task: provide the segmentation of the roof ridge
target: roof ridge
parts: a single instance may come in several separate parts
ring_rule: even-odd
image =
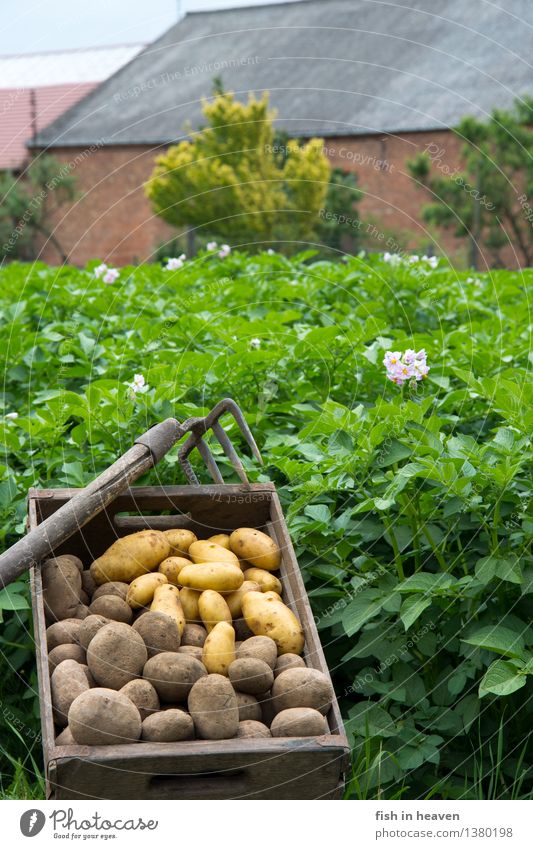
[[[38,51],[33,51],[26,53],[0,53],[0,60],[5,59],[25,59],[36,56],[55,56],[65,54],[80,53],[92,51],[99,51],[137,47],[142,48],[147,46],[149,42],[140,41],[142,42],[133,42],[108,45],[97,45],[90,47],[68,48],[64,48],[56,50]]]

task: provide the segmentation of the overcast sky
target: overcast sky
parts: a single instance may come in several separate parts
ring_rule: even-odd
[[[266,2],[264,0],[183,0],[179,3],[175,0],[0,0],[0,54],[24,53],[113,44],[150,42],[177,21],[179,7],[183,12],[254,5]]]

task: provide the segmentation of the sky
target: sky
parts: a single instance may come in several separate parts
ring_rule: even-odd
[[[0,54],[16,54],[115,44],[143,43],[151,41],[177,21],[180,7],[182,12],[253,5],[259,5],[266,0],[190,0],[133,0],[0,0]],[[268,0],[268,2],[281,2],[281,0]]]

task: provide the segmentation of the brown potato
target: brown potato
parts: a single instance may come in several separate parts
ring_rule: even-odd
[[[164,575],[168,582],[176,586],[180,586],[179,581],[179,574],[185,565],[191,565],[192,560],[179,556],[170,556],[161,562],[159,566],[158,572]]]
[[[192,646],[203,647],[204,644],[207,637],[207,630],[202,625],[192,624],[186,624],[182,637],[181,644],[184,646]]]
[[[132,627],[142,638],[146,646],[149,658],[163,652],[168,652],[177,651],[181,643],[181,638],[176,620],[164,613],[156,611],[146,611],[133,623]]]
[[[142,721],[148,716],[159,710],[160,706],[159,698],[152,684],[148,681],[139,678],[130,681],[121,688],[119,692],[128,697],[136,706],[139,711]]]
[[[254,636],[253,632],[248,626],[244,618],[240,618],[236,620],[235,619],[233,624],[236,634],[236,638],[238,642],[242,642]]]
[[[226,677],[216,674],[211,674],[199,679],[193,686],[189,694],[188,707],[193,720],[197,737],[214,740],[231,738],[237,735],[239,720],[239,714],[236,695],[230,682]]]
[[[278,713],[272,721],[270,728],[271,733],[273,737],[300,737],[321,736],[328,732],[324,717],[319,711],[306,707],[298,707],[286,709]]]
[[[91,641],[87,650],[87,663],[90,671],[99,686],[111,689],[119,690],[127,683],[140,675],[148,656],[145,644],[140,634],[129,625],[119,622],[112,622],[101,628]]]
[[[107,582],[97,587],[92,595],[92,602],[103,596],[115,596],[126,600],[127,593],[130,585],[126,582],[114,581],[112,582]]]
[[[215,543],[204,540],[200,540],[192,543],[189,549],[188,555],[195,564],[212,562],[217,563],[229,563],[240,567],[239,560],[237,556],[231,551]]]
[[[96,590],[96,585],[93,579],[89,569],[84,569],[81,573],[81,582],[83,591],[91,598]]]
[[[233,619],[237,619],[241,617],[242,613],[242,598],[247,592],[254,591],[260,591],[259,585],[254,581],[245,580],[239,589],[230,594],[226,595],[225,599]]]
[[[132,743],[138,740],[141,734],[141,719],[138,709],[128,697],[116,690],[104,688],[96,688],[80,694],[71,704],[68,717],[70,729],[75,740],[80,745],[100,745]]]
[[[192,739],[194,738],[194,725],[192,717],[183,710],[171,708],[153,714],[144,719],[142,726],[142,739],[146,741],[155,742],[175,742]]]
[[[42,565],[41,571],[43,590],[43,601],[46,619],[49,623],[75,617],[81,601],[80,597],[82,588],[80,571],[74,559],[69,556],[62,556],[46,560]]]
[[[185,529],[171,529],[163,532],[170,546],[169,556],[174,556],[187,557],[187,555],[190,545],[198,539],[192,531]]]
[[[65,746],[76,745],[76,742],[69,727],[68,726],[62,730],[60,734],[56,736],[55,741],[55,746]]]
[[[82,603],[81,602],[78,606],[74,615],[74,617],[80,620],[84,620],[86,618],[90,615],[89,607]]]
[[[262,721],[262,714],[261,707],[257,699],[254,695],[237,691],[235,693],[237,700],[239,715],[239,721],[251,720]]]
[[[231,625],[232,621],[232,616],[229,608],[223,596],[219,593],[213,590],[205,590],[200,596],[198,604],[200,615],[204,626],[209,634],[219,622],[225,622]]]
[[[129,583],[142,574],[155,570],[161,561],[165,559],[170,553],[170,544],[163,532],[151,529],[147,529],[118,539],[103,554],[92,563],[90,568],[92,577],[97,585],[112,581],[121,581]]]
[[[203,651],[202,647],[190,645],[182,645],[177,650],[178,653],[187,654],[195,658],[201,662],[203,662]]]
[[[163,702],[179,702],[186,699],[192,687],[198,680],[207,675],[205,667],[195,658],[187,654],[170,652],[163,652],[149,659],[143,668],[143,677],[151,682]]]
[[[266,592],[273,591],[282,594],[282,585],[280,580],[273,574],[264,569],[259,569],[255,567],[251,567],[244,570],[244,577],[245,581],[252,581],[259,585],[259,590],[264,593]]]
[[[306,666],[305,662],[301,656],[289,653],[288,654],[280,655],[277,659],[274,668],[274,673],[275,679],[282,672],[288,669],[297,668],[303,668]]]
[[[89,644],[95,635],[104,625],[109,624],[111,620],[103,616],[99,615],[91,614],[83,620],[79,633],[79,644],[85,649],[87,649]]]
[[[118,596],[107,595],[99,598],[92,602],[88,612],[92,615],[100,615],[110,620],[130,624],[133,619],[133,615],[132,610],[128,603]]]
[[[272,689],[272,697],[276,713],[292,708],[312,708],[324,715],[329,711],[334,694],[333,689],[328,676],[318,670],[311,668],[291,668],[280,673],[275,680]]]
[[[201,592],[189,588],[183,587],[180,591],[180,600],[187,624],[188,623],[200,622],[200,617],[198,605],[199,599]]]
[[[81,645],[73,643],[56,646],[48,655],[49,673],[51,675],[57,666],[63,661],[68,659],[72,660],[85,665],[86,657],[85,649]]]
[[[237,733],[237,738],[266,738],[272,736],[268,727],[261,722],[252,719],[240,721]]]
[[[270,669],[274,669],[277,659],[277,647],[275,642],[270,637],[262,636],[253,636],[243,641],[236,652],[236,658],[240,659],[248,657],[257,658],[262,660],[269,665]]]
[[[82,589],[80,595],[80,597],[81,605],[88,608],[89,604],[90,604],[91,600],[88,594]],[[80,617],[75,617],[78,618]]]
[[[68,722],[68,712],[72,703],[77,696],[89,689],[90,685],[83,665],[71,659],[64,659],[56,668],[51,677],[51,691],[54,719],[55,723],[61,727],[65,727]]]
[[[273,672],[270,666],[262,660],[254,657],[246,657],[235,661],[230,664],[228,670],[228,675],[231,682],[235,689],[241,692],[248,693],[255,695],[264,693],[270,689],[274,680]]]
[[[70,618],[52,624],[46,630],[48,651],[52,650],[59,645],[71,643],[79,643],[79,634],[82,624],[81,620],[74,618]]]
[[[275,542],[266,534],[254,528],[239,528],[230,535],[230,547],[239,559],[245,560],[253,566],[270,571],[275,571],[280,568],[281,560],[281,553]]]

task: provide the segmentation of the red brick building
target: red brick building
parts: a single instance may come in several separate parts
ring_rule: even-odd
[[[411,245],[428,244],[432,239],[420,217],[420,208],[428,199],[409,176],[406,161],[422,150],[438,151],[439,162],[453,170],[459,159],[459,140],[448,130],[465,115],[488,116],[494,107],[509,108],[514,98],[533,90],[529,36],[533,22],[533,7],[529,0],[514,0],[512,14],[493,4],[446,0],[438,5],[430,0],[303,0],[299,2],[190,14],[38,135],[34,147],[49,150],[62,160],[74,162],[82,196],[56,220],[56,234],[75,264],[97,257],[117,265],[149,259],[158,245],[171,237],[172,231],[152,214],[142,188],[152,171],[155,156],[202,125],[202,98],[210,96],[215,75],[240,98],[268,90],[278,126],[297,137],[323,137],[332,164],[357,172],[365,196],[360,208],[362,219],[372,219],[377,250],[393,232],[408,234]],[[438,253],[456,252],[458,244],[449,235],[434,244]],[[50,245],[44,245],[42,254],[48,261],[58,261]]]

